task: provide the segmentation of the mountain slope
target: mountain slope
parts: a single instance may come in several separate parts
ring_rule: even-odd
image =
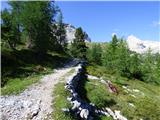
[[[131,36],[128,36],[127,40],[128,46],[131,51],[134,51],[138,53],[144,53],[149,49],[151,49],[152,53],[158,53],[156,52],[160,53],[160,42],[158,41],[154,41],[142,40],[138,38],[133,35],[129,35]]]

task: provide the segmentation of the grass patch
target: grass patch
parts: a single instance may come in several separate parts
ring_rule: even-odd
[[[66,113],[62,111],[62,108],[70,108],[72,107],[68,100],[67,99],[68,96],[69,98],[70,94],[68,90],[65,90],[64,86],[65,86],[64,78],[63,77],[61,81],[63,82],[59,82],[55,87],[53,91],[53,94],[55,98],[54,97],[53,106],[54,111],[52,115],[54,119],[55,120],[76,120],[76,118],[72,117],[74,116],[69,113]],[[75,72],[75,69],[71,69],[65,76],[69,76]]]
[[[110,107],[116,104],[116,103],[113,98],[114,98],[114,95],[108,93],[107,88],[105,85],[96,80],[93,80],[89,79],[85,84],[86,94],[87,92],[87,98],[88,98],[90,102],[95,104],[97,108],[101,109],[106,107]],[[103,116],[99,116],[99,117],[94,120],[98,120],[96,119],[100,120],[112,120],[112,118],[111,117]]]
[[[5,86],[1,88],[1,94],[3,95],[18,94],[24,90],[30,85],[39,81],[43,75],[48,74],[54,71],[50,70],[52,69],[47,69],[47,71],[43,72],[45,71],[38,73],[33,73],[33,74],[26,77],[12,78],[13,79],[9,78],[7,79],[9,79],[5,85]]]
[[[68,113],[64,113],[62,110],[62,108],[71,108],[71,104],[70,104],[68,100],[67,102],[67,98],[70,94],[66,89],[65,91],[64,86],[65,84],[63,83],[59,83],[55,86],[54,93],[54,97],[55,95],[53,106],[54,110],[53,115],[54,120],[75,120],[72,115]]]
[[[103,108],[108,106],[108,107],[113,105],[116,104],[114,100],[111,98],[114,96],[112,96],[108,93],[107,86],[103,84],[96,80],[88,80],[85,85],[85,88],[87,92],[87,97],[90,101],[90,102],[95,104],[98,108]]]
[[[126,117],[130,120],[135,120],[139,119],[148,120],[160,120],[160,86],[143,82],[138,80],[130,80],[127,78],[119,76],[115,74],[110,74],[109,72],[105,71],[103,73],[104,68],[98,67],[90,66],[86,69],[89,74],[97,76],[102,75],[100,76],[104,78],[104,80],[111,80],[112,82],[117,88],[119,92],[119,94],[117,96],[109,92],[103,84],[95,80],[90,80],[89,83],[85,84],[88,86],[86,86],[88,98],[93,102],[101,106],[107,106],[104,101],[107,100],[107,101],[113,99],[111,100],[115,101],[115,104],[111,104],[110,107],[113,110],[120,110],[125,117]],[[124,88],[121,87],[124,86],[124,85],[128,87],[131,91],[130,91],[127,93],[126,93]],[[141,91],[139,92],[134,92],[133,89],[137,89]],[[130,106],[129,103],[132,103],[135,107]],[[137,98],[135,98],[132,96],[130,95],[133,95]]]

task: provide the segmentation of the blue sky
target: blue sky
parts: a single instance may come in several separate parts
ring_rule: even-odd
[[[156,41],[160,40],[160,2],[135,2],[137,1],[131,2],[126,2],[128,1],[120,2],[112,1],[104,2],[106,1],[100,2],[96,1],[92,2],[80,1],[79,2],[73,1],[60,1],[55,3],[62,9],[64,20],[65,23],[69,23],[77,27],[82,27],[88,34],[91,37],[92,41],[101,42],[110,41],[111,39],[111,35],[112,33],[116,33],[119,37],[126,37],[129,35],[134,35],[139,38],[141,39],[148,40],[156,40]],[[6,8],[6,3],[2,3],[2,10],[5,6]]]
[[[72,24],[76,26],[77,27],[81,26],[89,35],[91,37],[92,41],[102,41],[102,42],[111,40],[111,35],[112,33],[116,33],[119,37],[126,37],[131,34],[136,36],[140,38],[140,39],[151,40],[160,40],[160,36],[159,38],[160,32],[159,28],[160,26],[160,22],[159,18],[160,14],[159,6],[160,8],[160,3],[156,2],[126,2],[128,1],[122,2],[114,2],[116,1],[110,2],[100,2],[96,1],[92,2],[79,2],[71,1],[73,2],[68,2],[60,1],[62,2],[57,2],[57,3],[60,7],[63,13],[64,18],[64,22]]]

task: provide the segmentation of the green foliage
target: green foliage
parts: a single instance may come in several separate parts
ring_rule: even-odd
[[[143,58],[143,62],[141,66],[142,71],[143,75],[143,76],[142,80],[147,82],[151,82],[154,83],[152,82],[159,84],[160,84],[159,69],[160,66],[159,61],[159,54],[154,55],[154,54],[151,53],[151,50],[148,50],[148,52],[144,54]],[[157,58],[157,59],[155,58],[156,56]]]
[[[16,45],[22,42],[26,42],[27,47],[39,52],[41,54],[43,54],[47,52],[47,51],[51,51],[55,50],[64,52],[66,49],[67,43],[66,45],[65,35],[65,31],[62,19],[63,19],[62,13],[60,9],[56,7],[53,1],[29,1],[25,2],[21,1],[20,2],[14,1],[10,1],[8,2],[11,7],[11,9],[5,9],[2,13],[2,20],[1,24],[2,28],[2,41],[3,39],[2,45],[6,47],[6,45],[9,45],[11,49],[16,49]],[[59,14],[57,23],[56,25],[55,18],[58,13]],[[57,27],[51,27],[55,25]]]
[[[119,42],[115,34],[112,39],[111,43],[109,43],[109,46],[108,44],[104,51],[103,55],[102,60],[103,65],[106,66],[106,67],[114,70],[117,69],[117,65],[119,61],[118,62],[118,57],[120,57],[118,54],[118,50],[119,52],[118,47],[118,43],[120,47],[123,43],[124,42]]]
[[[5,83],[5,87],[2,87],[1,90],[1,94],[3,95],[18,94],[24,90],[30,85],[39,81],[42,76],[47,73],[49,73],[49,68],[47,72],[36,73],[24,78],[23,77],[19,78],[13,78],[8,80],[7,83],[6,85]]]
[[[115,34],[112,36],[111,47],[112,51],[114,52],[115,51],[118,44],[118,40],[116,35]]]
[[[63,23],[63,16],[61,10],[57,8],[58,10],[57,9],[58,12],[57,23],[58,24],[54,26],[55,30],[54,33],[55,31],[54,35],[55,34],[56,39],[58,43],[57,45],[57,49],[58,51],[62,50],[64,52],[65,51],[66,53],[67,47],[66,34],[65,27]]]
[[[155,77],[158,78],[157,82],[160,83],[160,54],[156,54],[157,57],[156,62],[156,67],[154,71],[155,73]]]
[[[13,18],[13,13],[9,12],[6,8],[3,12],[2,10],[2,19],[1,28],[2,32],[1,30],[2,34],[2,46],[6,47],[6,44],[8,44],[10,48],[15,49],[17,42],[18,40],[19,42],[19,35],[20,37],[19,31],[16,25],[18,24],[16,23],[15,22]]]
[[[83,28],[77,28],[75,34],[75,39],[74,39],[72,44],[71,42],[71,46],[70,51],[72,56],[78,58],[82,59],[86,59],[86,57],[87,47],[85,43],[85,39],[83,38],[85,38],[85,34],[82,29]]]
[[[85,88],[87,92],[87,96],[91,103],[94,103],[98,108],[102,108],[110,106],[114,104],[116,104],[115,101],[112,100],[111,96],[109,96],[107,86],[105,84],[101,84],[100,82],[93,80],[88,80],[85,85]]]
[[[68,100],[67,102],[67,97],[70,95],[69,92],[64,89],[64,83],[58,83],[55,87],[54,91],[54,95],[56,96],[53,102],[54,102],[53,105],[54,109],[53,116],[54,120],[75,120],[75,118],[73,118],[73,116],[69,113],[64,113],[62,110],[62,108],[71,108],[71,104],[70,104]]]
[[[28,34],[30,42],[29,45],[30,47],[32,45],[36,50],[37,51],[42,52],[40,53],[44,53],[48,50],[52,50],[51,49],[54,45],[54,41],[51,36],[52,36],[51,32],[52,32],[51,28],[52,22],[52,18],[53,18],[55,14],[54,5],[53,6],[52,2],[46,1],[33,1],[31,2],[24,2],[21,17],[22,24],[24,25],[24,30],[26,30]]]
[[[87,52],[87,57],[88,61],[89,61],[96,64],[100,65],[103,63],[101,61],[102,57],[101,59],[102,55],[102,49],[100,45],[101,44],[97,44],[95,43],[91,46],[92,47],[88,49]]]
[[[136,53],[132,54],[130,56],[130,62],[129,60],[130,64],[129,71],[131,75],[131,77],[139,79],[142,79],[142,73],[141,66],[140,55],[139,55]]]

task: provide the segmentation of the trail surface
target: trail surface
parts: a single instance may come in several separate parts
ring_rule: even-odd
[[[73,68],[69,66],[72,64],[69,64],[66,68],[60,69],[55,70],[52,74],[44,76],[38,83],[32,85],[27,89],[20,94],[18,95],[5,96],[1,96],[0,105],[1,110],[1,114],[2,120],[29,120],[27,119],[38,120],[48,119],[50,120],[52,119],[51,115],[52,111],[54,111],[52,107],[52,101],[54,101],[54,97],[53,92],[54,86]]]

